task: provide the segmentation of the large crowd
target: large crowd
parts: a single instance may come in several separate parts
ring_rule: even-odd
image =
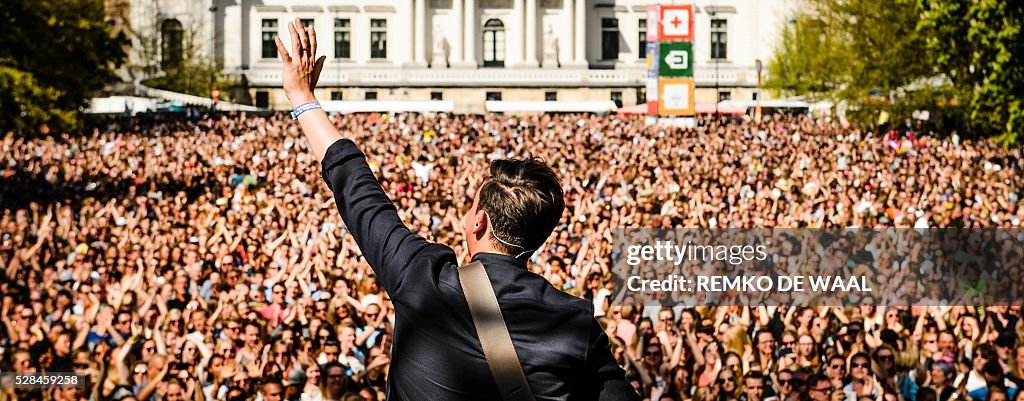
[[[465,257],[459,222],[492,159],[534,155],[549,161],[563,181],[567,209],[553,237],[530,259],[529,268],[566,292],[593,300],[596,317],[607,331],[614,355],[643,399],[654,401],[850,400],[855,401],[1024,401],[1024,331],[1020,306],[737,306],[657,307],[619,304],[611,301],[613,229],[625,227],[1003,227],[1019,227],[1024,214],[1020,199],[1024,181],[1020,150],[948,135],[894,134],[801,116],[774,115],[762,122],[702,120],[697,128],[650,127],[634,117],[587,115],[484,116],[356,114],[331,116],[339,129],[357,141],[404,221],[423,237],[449,245]],[[86,387],[45,390],[2,388],[0,398],[13,400],[104,401],[382,400],[387,381],[394,308],[344,226],[296,123],[281,115],[223,115],[195,120],[138,118],[109,121],[84,134],[0,137],[0,264],[2,368],[3,372],[78,372],[88,379]]]

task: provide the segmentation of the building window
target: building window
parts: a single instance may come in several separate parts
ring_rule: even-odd
[[[339,101],[343,100],[343,93],[339,91],[332,91],[331,94],[331,100],[334,101]]]
[[[623,106],[622,97],[622,92],[620,91],[612,91],[611,93],[610,100],[614,102],[616,106],[621,108]]]
[[[505,33],[503,23],[497,19],[490,19],[484,23],[483,36],[483,58],[485,67],[503,67],[505,58]]]
[[[183,57],[183,41],[184,31],[180,22],[175,19],[167,19],[161,25],[161,64],[164,69],[180,67]]]
[[[618,58],[619,54],[619,39],[618,20],[615,18],[601,18],[602,36],[601,35],[602,50],[601,54],[603,60],[613,60]]]
[[[366,91],[365,94],[364,99],[367,100],[377,100],[378,96],[376,91]]]
[[[752,99],[753,101],[757,101],[758,99],[758,94],[759,93],[756,92],[752,93]]]
[[[545,101],[557,101],[557,92],[553,91],[547,91],[549,92],[545,92]]]
[[[431,100],[437,101],[442,100],[443,100],[443,96],[442,92],[431,92],[430,94]]]
[[[724,19],[713,19],[711,22],[711,59],[716,60],[723,60],[727,58],[727,21]]]
[[[300,23],[301,22],[304,29],[307,29],[314,26],[314,19],[300,19]]]
[[[638,58],[642,59],[646,57],[647,45],[647,19],[639,19],[638,40]]]
[[[731,99],[731,92],[729,91],[720,91],[718,97],[719,102],[726,101]]]
[[[373,59],[383,59],[387,57],[387,23],[386,19],[371,19],[370,31],[371,51],[370,57]]]
[[[275,39],[278,33],[278,21],[275,19],[264,19],[262,22],[261,46],[262,50],[261,54],[262,58],[274,58],[278,57]]]
[[[501,92],[486,92],[486,100],[489,101],[500,101],[502,100],[502,96]]]
[[[335,30],[334,35],[334,57],[338,59],[347,59],[351,58],[351,19],[334,19],[334,26]]]
[[[646,99],[646,87],[642,87],[637,89],[636,96],[636,104],[645,104],[647,100]]]
[[[269,93],[266,91],[257,91],[256,94],[256,100],[255,98],[256,107],[261,108],[269,108]]]

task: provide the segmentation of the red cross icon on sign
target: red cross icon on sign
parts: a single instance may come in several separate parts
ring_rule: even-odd
[[[693,5],[661,5],[660,10],[659,27],[658,32],[660,41],[676,42],[685,41],[693,41]]]

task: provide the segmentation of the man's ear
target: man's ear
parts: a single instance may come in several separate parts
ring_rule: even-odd
[[[484,238],[489,226],[489,222],[488,218],[486,214],[483,210],[478,209],[473,217],[473,224],[470,228],[471,233],[478,241]]]

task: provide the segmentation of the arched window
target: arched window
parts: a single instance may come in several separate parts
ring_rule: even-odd
[[[485,67],[503,67],[505,58],[505,32],[503,23],[497,19],[490,19],[485,22],[483,30],[483,58]]]
[[[163,68],[172,68],[180,66],[183,56],[183,44],[182,46],[184,32],[182,25],[177,19],[169,19],[162,22],[161,27],[161,59]]]

